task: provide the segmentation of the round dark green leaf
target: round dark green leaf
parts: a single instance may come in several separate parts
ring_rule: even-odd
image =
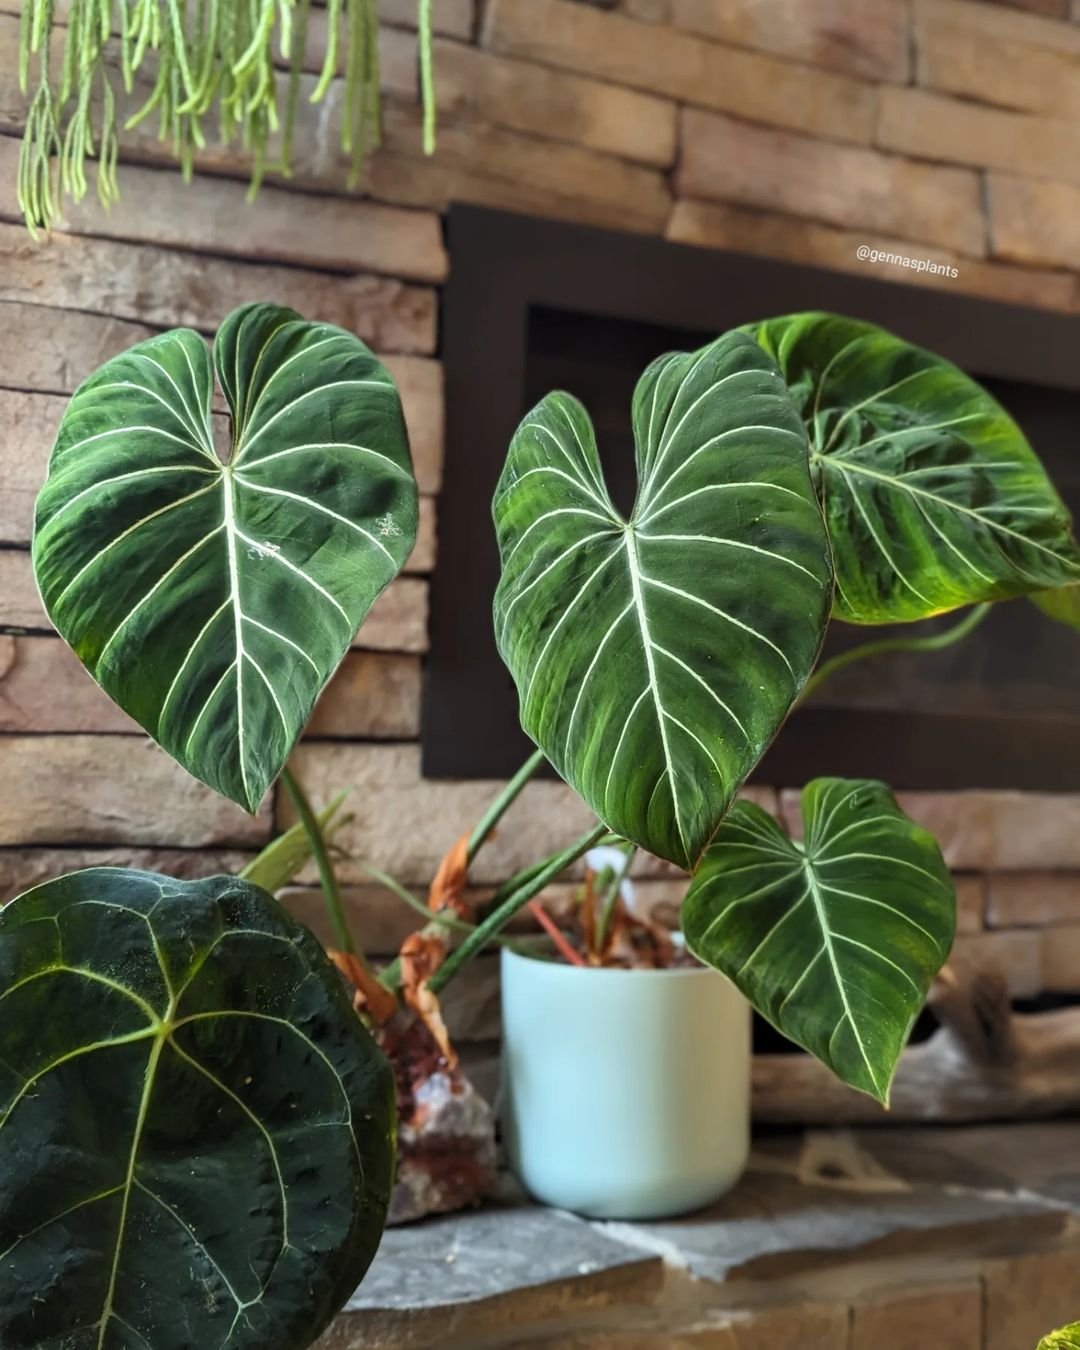
[[[774,356],[802,412],[811,443],[811,462],[827,519],[836,573],[835,615],[842,620],[867,624],[905,622],[962,606],[1057,587],[1080,579],[1080,552],[1072,535],[1069,513],[1018,426],[986,391],[954,365],[871,324],[826,314],[808,313],[770,320],[753,328],[764,349]]]
[[[358,338],[331,325],[306,323],[290,309],[251,304],[228,317],[217,336],[213,361],[232,416],[232,451],[224,465],[215,452],[211,416],[214,371],[205,341],[192,330],[175,330],[139,344],[104,365],[79,388],[65,413],[37,505],[33,550],[35,573],[50,619],[104,689],[193,775],[253,811],[284,764],[320,693],[379,593],[402,567],[415,541],[417,497],[399,396],[390,375]]]
[[[902,813],[888,788],[879,782],[825,778],[812,781],[802,792],[805,841],[795,843],[763,809],[742,800],[732,808],[691,883],[681,916],[690,950],[731,979],[758,1010],[785,1035],[815,1055],[846,1082],[886,1103],[895,1066],[934,977],[949,953],[955,932],[955,890],[936,840]]]
[[[551,394],[525,418],[514,438],[493,504],[503,568],[494,604],[497,644],[519,690],[522,724],[559,772],[614,832],[687,868],[695,864],[739,786],[766,748],[800,692],[819,651],[830,602],[831,576],[826,533],[810,480],[805,432],[772,360],[747,336],[732,332],[697,353],[666,355],[646,370],[632,404],[639,492],[629,521],[616,512],[603,480],[592,424],[585,409],[566,393]]]
[[[393,1170],[394,1090],[388,1066],[353,1012],[337,976],[313,938],[260,889],[233,877],[181,883],[148,873],[102,868],[73,874],[27,892],[0,913],[0,1345],[10,1350],[305,1350],[356,1286],[374,1255],[383,1228]]]

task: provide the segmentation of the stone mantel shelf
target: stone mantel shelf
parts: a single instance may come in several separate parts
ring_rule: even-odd
[[[713,1209],[678,1220],[648,1223],[595,1222],[521,1201],[389,1230],[366,1280],[320,1344],[320,1350],[703,1350],[1009,1350],[1033,1350],[1042,1333],[1080,1316],[1080,1121],[1027,1125],[816,1132],[758,1139],[746,1177]]]

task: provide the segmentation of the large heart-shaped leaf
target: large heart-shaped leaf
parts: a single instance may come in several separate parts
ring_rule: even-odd
[[[232,877],[185,883],[147,873],[101,868],[73,874],[29,891],[0,912],[0,1342],[8,1350],[305,1350],[361,1280],[381,1237],[393,1174],[394,1092],[390,1069],[352,1010],[337,976],[313,938],[260,889]]]
[[[956,366],[871,324],[818,312],[769,320],[753,329],[759,341],[776,359],[802,411],[811,443],[811,461],[825,510],[836,568],[835,615],[845,621],[870,624],[909,621],[976,602],[1006,598],[1080,580],[1080,558],[1067,510],[1018,426],[989,394]]]
[[[65,414],[37,506],[33,554],[36,577],[50,618],[103,688],[193,775],[253,811],[281,768],[323,688],[376,597],[401,568],[415,540],[417,501],[400,401],[390,376],[359,339],[333,326],[303,322],[292,310],[253,304],[231,314],[218,333],[213,360],[232,415],[232,449],[226,464],[215,454],[211,420],[213,368],[206,344],[197,333],[182,329],[150,339],[108,362],[79,388]]]
[[[735,791],[760,757],[798,696],[818,654],[831,598],[828,541],[809,475],[805,433],[773,362],[747,336],[731,332],[698,353],[666,355],[646,370],[632,404],[639,492],[629,522],[618,514],[605,487],[591,421],[581,404],[564,393],[551,394],[525,418],[514,438],[493,504],[503,568],[494,604],[498,647],[519,689],[522,723],[556,768],[613,831],[682,866],[692,867],[719,823]]]
[[[690,886],[682,911],[683,930],[693,953],[728,976],[771,1023],[834,1070],[844,1081],[886,1103],[894,1068],[933,979],[948,955],[955,932],[955,891],[935,838],[904,815],[887,787],[879,782],[823,778],[811,782],[801,794],[806,839],[794,843],[768,813],[748,802],[737,802],[718,832]]]

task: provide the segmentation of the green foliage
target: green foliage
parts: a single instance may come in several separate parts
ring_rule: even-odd
[[[19,79],[24,93],[31,88],[31,66],[37,64],[37,79],[20,158],[18,198],[29,227],[49,226],[65,193],[79,200],[87,190],[86,159],[98,159],[98,194],[105,205],[118,199],[119,114],[117,89],[131,96],[139,74],[150,71],[150,93],[123,121],[125,130],[156,114],[161,141],[168,141],[188,177],[208,137],[207,121],[216,116],[221,143],[239,140],[252,156],[252,191],[268,170],[291,173],[293,134],[309,42],[310,0],[71,0],[61,27],[54,0],[23,0]],[[322,69],[309,96],[311,103],[323,101],[339,71],[343,76],[341,143],[351,160],[350,187],[358,181],[368,153],[380,140],[380,93],[377,0],[329,0],[318,24],[325,35]],[[426,152],[434,149],[431,0],[417,0]],[[272,139],[280,132],[280,150],[272,152]],[[278,57],[287,70],[276,70]]]
[[[50,619],[103,688],[193,775],[253,812],[286,760],[319,695],[377,596],[403,565],[414,543],[418,502],[399,397],[390,376],[359,339],[330,325],[305,323],[289,309],[251,304],[228,316],[216,339],[213,361],[201,336],[176,329],[137,345],[104,365],[79,388],[65,413],[37,505],[33,549],[34,570]],[[215,366],[233,421],[231,455],[224,465],[215,453],[210,413]]]
[[[351,1293],[373,1257],[381,1235],[393,1176],[394,1094],[391,1070],[354,1014],[336,974],[312,937],[259,888],[231,877],[184,883],[140,872],[102,868],[76,873],[27,892],[0,913],[0,1340],[6,1350],[228,1347],[232,1350],[305,1350]]]
[[[683,909],[683,929],[692,952],[728,976],[771,1023],[834,1070],[844,1081],[886,1103],[893,1071],[933,978],[949,954],[955,931],[955,889],[934,837],[905,817],[884,783],[823,778],[810,783],[801,794],[806,840],[796,844],[761,807],[738,801],[721,826],[691,884]]]
[[[804,432],[772,360],[748,337],[732,332],[697,353],[666,356],[652,365],[636,387],[633,410],[639,488],[629,522],[617,513],[604,483],[592,426],[584,407],[566,394],[551,394],[526,417],[515,435],[493,504],[503,568],[495,600],[496,640],[519,690],[522,724],[557,769],[614,832],[685,867],[693,867],[740,786],[797,699],[818,655],[832,595],[828,543],[810,479]]]
[[[1049,1334],[1039,1343],[1038,1350],[1080,1350],[1080,1321]]]
[[[990,395],[954,365],[869,323],[811,312],[770,320],[752,328],[761,345],[775,357],[807,427],[813,471],[826,515],[836,571],[835,616],[850,622],[873,624],[912,621],[956,607],[1059,587],[1080,580],[1080,552],[1072,536],[1070,515],[1019,428]]]

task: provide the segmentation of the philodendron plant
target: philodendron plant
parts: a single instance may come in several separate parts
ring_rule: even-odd
[[[437,1026],[437,994],[456,970],[561,871],[610,834],[692,873],[682,924],[692,952],[729,976],[769,1020],[853,1085],[883,1101],[909,1030],[953,939],[956,899],[938,847],[879,783],[818,779],[803,792],[805,836],[797,841],[735,794],[810,683],[830,615],[852,623],[908,622],[963,606],[1066,588],[1080,579],[1068,514],[1019,430],[987,393],[952,365],[867,324],[811,313],[767,322],[651,365],[634,396],[639,492],[628,520],[610,502],[587,412],[567,394],[552,394],[522,421],[493,504],[504,572],[495,600],[496,641],[520,691],[522,723],[539,748],[440,872],[432,932],[469,929],[453,953],[414,942],[376,981],[356,951],[348,967],[361,984],[360,1019],[313,940],[249,879],[183,883],[113,868],[77,873],[23,894],[0,918],[0,1342],[6,1347],[304,1350],[361,1277],[379,1238],[393,1168],[391,1074],[363,1025],[402,997]],[[269,306],[250,306],[225,321],[211,358],[195,333],[166,333],[111,361],[78,390],[63,422],[37,512],[33,560],[50,617],[100,683],[193,775],[254,811],[377,593],[402,565],[415,535],[416,499],[399,401],[388,376],[355,337]],[[594,830],[506,883],[480,924],[466,923],[459,898],[468,866],[500,815],[545,757],[599,817]],[[233,420],[230,451],[217,457],[211,410],[214,366]]]

